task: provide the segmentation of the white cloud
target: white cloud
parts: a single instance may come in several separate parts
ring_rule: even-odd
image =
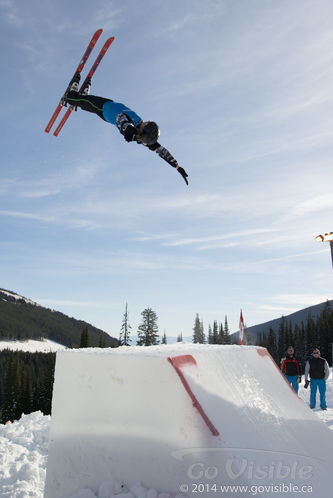
[[[281,229],[268,229],[254,228],[256,229],[251,229],[229,232],[217,235],[197,237],[187,238],[178,238],[164,243],[165,246],[174,246],[199,245],[199,249],[208,249],[218,247],[231,247],[235,245],[247,245],[249,237],[255,237],[262,235],[266,237],[272,233],[281,231]],[[227,241],[220,244],[217,241]]]
[[[311,213],[324,210],[331,210],[333,207],[333,194],[331,190],[330,191],[316,196],[308,199],[295,205],[292,209],[290,215],[301,216]]]
[[[51,309],[56,309],[57,306],[73,307],[78,308],[85,308],[106,309],[110,309],[110,303],[106,304],[99,301],[82,301],[63,299],[41,298],[36,301],[37,303],[43,306],[49,306],[53,308]]]
[[[121,26],[125,21],[123,9],[115,8],[116,2],[111,1],[107,1],[103,7],[93,12],[93,24],[103,27],[104,33],[109,33],[108,36],[110,36],[114,30],[119,30]]]
[[[15,0],[0,0],[0,8],[2,8],[5,12],[5,17],[9,24],[13,25],[17,27],[22,27],[20,26],[24,25],[24,20],[20,14],[19,15],[19,10],[16,5],[14,1]]]
[[[52,223],[56,221],[56,217],[55,216],[39,213],[30,213],[22,211],[6,210],[0,210],[0,216],[4,216],[8,217],[19,218],[29,219],[39,221],[50,223]]]
[[[86,186],[91,186],[93,180],[104,167],[99,161],[94,162],[78,160],[75,166],[59,169],[55,172],[48,175],[42,175],[34,179],[3,179],[1,187],[0,194],[24,198],[37,198],[50,197],[62,193],[75,190],[79,190]]]
[[[300,294],[292,294],[286,293],[284,294],[279,294],[272,297],[273,302],[284,303],[287,305],[293,305],[302,307],[311,306],[324,302],[328,299],[333,299],[333,292],[330,296],[322,294],[312,294],[308,293]]]

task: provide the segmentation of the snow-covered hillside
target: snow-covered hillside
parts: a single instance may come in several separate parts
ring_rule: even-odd
[[[47,353],[52,352],[56,352],[60,350],[66,349],[67,348],[63,345],[47,339],[39,340],[32,340],[20,341],[0,341],[0,351],[3,350],[8,349],[12,351],[18,351],[34,353],[37,352]]]
[[[40,306],[39,304],[33,301],[18,294],[11,291],[3,290],[5,289],[0,289],[1,294],[3,294],[16,301],[22,301],[26,303],[26,304],[30,304],[36,306]]]
[[[0,496],[10,498],[43,497],[48,451],[48,442],[51,418],[38,412],[23,417],[18,421],[11,424],[0,426]],[[245,390],[239,402],[247,405],[248,423],[247,430],[250,434],[256,421],[250,414],[251,406],[256,412],[257,416],[265,419],[261,427],[261,435],[256,437],[258,447],[262,447],[266,439],[286,439],[286,430],[289,434],[286,441],[292,453],[292,444],[288,424],[293,425],[293,419],[286,424],[282,419],[267,411],[267,399],[271,398],[269,402],[288,406],[294,402],[299,414],[305,413],[305,417],[296,419],[294,428],[300,425],[304,441],[303,452],[305,452],[307,442],[314,434],[316,430],[314,422],[316,419],[321,427],[333,430],[333,386],[332,371],[327,384],[327,393],[328,411],[317,409],[312,411],[308,408],[309,390],[305,390],[301,383],[299,395],[304,404],[283,384],[275,390],[275,380],[267,379],[272,388],[268,393],[258,390],[258,379],[251,378],[247,383],[243,375],[239,380]],[[117,495],[117,498],[167,498],[166,494],[160,494],[163,490],[150,490],[142,484],[133,482],[129,464],[127,475],[121,483],[109,475],[107,479],[100,481],[98,486],[93,488],[82,484],[70,498],[109,498]],[[231,419],[227,412],[221,412],[212,417],[219,428],[226,428],[231,424],[237,424],[237,418]],[[92,446],[98,443],[98,436],[95,431],[94,420],[91,425],[86,426],[86,434],[82,435],[82,440],[89,439]],[[244,440],[243,451],[249,465],[256,465],[256,458],[249,449],[247,455],[245,449],[251,446]],[[141,414],[143,398],[132,396],[130,402]],[[83,452],[73,464],[73,468],[89,461],[89,456]],[[188,423],[198,425],[190,404]],[[322,463],[325,467],[329,456],[323,451],[321,457]],[[165,391],[156,392],[155,401],[158,404]],[[271,493],[256,489],[259,496],[271,496]],[[115,377],[115,383],[121,387],[121,374]],[[202,399],[208,400],[207,394],[196,392]],[[232,496],[242,496],[246,493],[233,491]],[[293,476],[288,476],[284,481],[289,484],[293,480]],[[73,352],[73,357],[83,358],[79,352]],[[129,356],[135,353],[128,348],[125,354]],[[222,435],[230,440],[230,435],[228,431]],[[299,455],[293,455],[295,462],[299,462]],[[133,453],[137,450],[133,438]],[[214,483],[216,479],[209,478],[207,482]],[[331,490],[327,489],[326,497],[330,496]],[[324,496],[315,492],[310,496]],[[212,497],[222,494],[212,492]],[[198,489],[199,496],[206,496]],[[100,419],[97,415],[96,419],[97,427]],[[266,431],[271,427],[271,435]],[[224,496],[230,496],[225,490]],[[65,418],[68,410],[64,409]],[[152,455],[152,466],[154,461],[154,455]],[[187,396],[184,391],[184,402]],[[207,469],[203,469],[209,477]],[[305,481],[308,486],[312,482]],[[237,411],[242,411],[241,405]],[[105,357],[105,350],[101,357]],[[255,492],[253,487],[251,496]],[[289,496],[284,492],[282,496]],[[282,399],[281,392],[285,394]],[[121,406],[117,405],[121,412]],[[247,435],[251,440],[251,434]]]

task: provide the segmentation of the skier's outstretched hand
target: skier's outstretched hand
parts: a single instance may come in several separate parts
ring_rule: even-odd
[[[179,173],[180,173],[187,185],[188,185],[188,181],[187,179],[188,175],[183,168],[178,166],[177,169]]]

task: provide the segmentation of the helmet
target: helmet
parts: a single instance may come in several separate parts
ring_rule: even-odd
[[[144,144],[149,145],[156,143],[160,135],[160,131],[158,126],[155,122],[151,121],[148,121],[143,127],[142,131],[140,135],[140,138]]]

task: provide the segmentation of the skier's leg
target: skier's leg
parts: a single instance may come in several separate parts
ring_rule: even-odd
[[[84,110],[90,112],[97,114],[101,119],[105,120],[103,113],[103,105],[107,102],[112,100],[101,97],[92,95],[82,95],[75,91],[70,91],[67,95],[65,99],[68,104],[79,107]]]
[[[296,393],[297,394],[298,394],[298,390],[299,386],[298,381],[298,376],[294,376],[290,377],[292,378],[292,383],[291,381],[292,386]]]
[[[320,379],[319,381],[318,379],[318,384],[320,396],[320,405],[322,409],[326,409],[327,408],[326,399],[326,382],[324,379]]]
[[[311,379],[310,384],[310,407],[313,408],[316,406],[316,398],[317,384],[317,380],[315,379]]]
[[[297,378],[296,376],[296,381],[295,383],[295,378],[294,376],[290,376],[285,374],[285,377],[287,381],[295,391],[297,394],[298,390],[298,385]]]

